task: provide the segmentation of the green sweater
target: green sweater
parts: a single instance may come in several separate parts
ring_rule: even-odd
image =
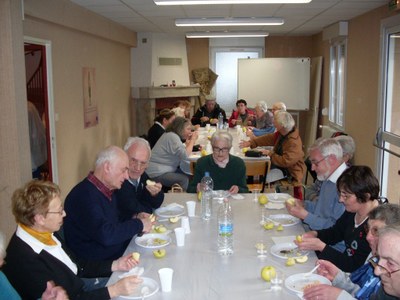
[[[206,172],[209,172],[214,182],[214,190],[229,190],[233,185],[237,185],[239,188],[239,193],[248,193],[248,190],[246,180],[246,168],[244,163],[242,159],[236,156],[229,155],[229,162],[225,168],[220,168],[214,161],[212,155],[208,155],[198,159],[195,168],[194,176],[188,187],[187,192],[190,193],[196,193],[197,184],[200,182]]]

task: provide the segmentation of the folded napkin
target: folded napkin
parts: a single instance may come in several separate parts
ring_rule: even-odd
[[[241,200],[245,198],[241,195],[239,194],[235,194],[230,196],[232,197],[232,198],[237,200]]]
[[[173,203],[169,204],[162,208],[167,209],[173,209],[177,207],[178,207],[183,209],[184,207],[184,206],[177,203]]]
[[[265,204],[265,207],[268,209],[283,209],[285,207],[284,204],[280,203],[267,202],[269,203]]]
[[[275,244],[288,243],[293,243],[295,239],[295,236],[284,236],[280,237],[272,237],[272,239]]]
[[[120,275],[119,274],[119,278],[124,278],[129,276],[133,276],[135,275],[139,277],[143,274],[144,270],[144,268],[142,267],[137,267],[137,266],[131,269],[131,270]]]

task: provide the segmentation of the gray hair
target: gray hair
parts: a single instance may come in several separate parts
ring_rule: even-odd
[[[268,110],[268,106],[266,102],[264,101],[260,101],[256,104],[255,108],[259,107],[257,108],[260,108],[265,114]]]
[[[230,133],[221,131],[217,131],[212,135],[211,140],[211,145],[214,145],[215,142],[221,140],[227,142],[229,148],[233,147],[232,146],[233,137],[232,136]]]
[[[378,206],[369,213],[369,219],[374,220],[378,220],[383,221],[387,225],[395,224],[400,222],[400,207],[398,204],[394,204],[386,203],[388,204],[383,204]]]
[[[182,138],[182,134],[184,129],[187,124],[191,124],[190,120],[186,119],[187,118],[177,116],[171,124],[166,128],[166,132],[173,132],[180,136],[181,140]]]
[[[277,112],[276,112],[274,117],[276,121],[277,122],[284,128],[289,131],[292,130],[295,125],[295,122],[292,116],[289,112],[283,111],[279,111]]]
[[[391,224],[385,227],[378,230],[379,239],[379,243],[381,243],[381,238],[387,235],[392,234],[393,234],[399,237],[400,239],[400,223],[394,223],[396,224]]]
[[[285,103],[281,102],[277,102],[273,104],[272,109],[273,109],[277,111],[286,111],[287,109]]]
[[[314,150],[319,150],[322,156],[327,156],[331,155],[335,156],[338,160],[342,160],[343,156],[343,152],[342,148],[340,144],[336,139],[332,138],[318,138],[314,143],[309,149],[308,151],[309,153]]]
[[[148,152],[150,156],[151,154],[151,148],[148,142],[148,141],[143,138],[139,137],[129,137],[123,149],[124,149],[125,152],[127,152],[131,146],[136,145],[136,144],[145,147]]]
[[[120,155],[123,150],[116,146],[112,145],[105,148],[98,153],[95,163],[95,167],[97,168],[107,162],[114,162],[118,159]]]
[[[6,255],[6,251],[5,236],[1,231],[0,233],[0,258],[3,258],[4,259]]]
[[[348,154],[349,160],[352,159],[352,158],[355,152],[356,146],[353,138],[349,136],[344,135],[340,135],[333,138],[335,139],[339,142],[342,148],[343,152],[343,156]]]

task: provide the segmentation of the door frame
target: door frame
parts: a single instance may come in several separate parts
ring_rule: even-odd
[[[52,70],[52,48],[51,41],[47,40],[40,39],[28,36],[24,36],[24,43],[37,44],[45,47],[45,51],[46,69],[47,95],[48,115],[48,127],[50,151],[50,155],[48,154],[51,161],[51,165],[52,181],[57,184],[59,183],[58,172],[58,167],[56,137],[55,122],[56,117],[54,111],[53,79]]]

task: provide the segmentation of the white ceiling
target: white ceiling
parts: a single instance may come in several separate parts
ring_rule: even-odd
[[[188,31],[221,31],[225,30],[236,31],[262,30],[268,32],[272,35],[287,35],[291,36],[298,35],[310,35],[320,32],[323,28],[339,21],[346,21],[378,7],[388,4],[388,0],[314,0],[306,4],[278,4],[216,5],[162,6],[156,6],[152,0],[70,0],[73,2],[122,25],[136,32],[152,32],[172,34],[183,34]],[[173,22],[177,18],[198,18],[201,17],[283,17],[286,23],[281,26],[255,26],[242,28],[236,27],[213,29],[209,27],[176,27]]]

